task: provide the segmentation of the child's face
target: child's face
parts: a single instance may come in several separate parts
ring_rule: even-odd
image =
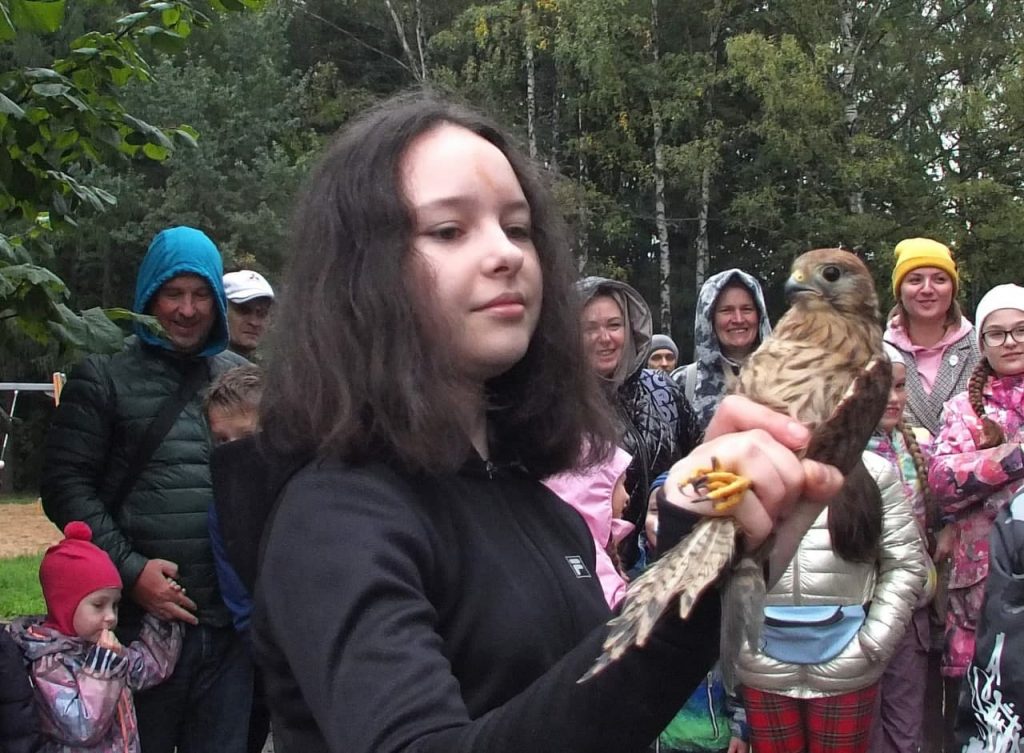
[[[92,592],[81,600],[73,616],[73,625],[76,635],[88,641],[96,642],[104,630],[112,630],[117,627],[118,617],[118,608],[121,597],[121,588],[105,588]]]
[[[1024,343],[1017,341],[1011,333],[1019,333],[1024,326],[1024,313],[1016,309],[999,309],[987,316],[982,327],[982,353],[997,376],[1002,377],[1024,373]],[[989,345],[986,340],[987,336],[997,337],[1001,334],[1005,341],[1000,345]]]
[[[626,507],[629,501],[629,496],[625,486],[626,474],[622,473],[618,478],[612,492],[612,504],[613,518],[621,518]]]
[[[879,424],[879,428],[886,433],[893,430],[902,417],[907,398],[906,389],[906,367],[902,364],[892,364],[892,382],[887,405]]]
[[[233,441],[253,434],[257,429],[258,413],[253,410],[240,409],[230,410],[220,405],[211,405],[208,410],[208,421],[214,442],[217,445]]]
[[[538,323],[543,299],[542,270],[534,242],[530,207],[517,176],[505,155],[492,143],[462,127],[442,124],[417,136],[407,147],[401,163],[401,189],[411,210],[414,229],[413,246],[415,263],[406,270],[419,276],[408,284],[432,288],[429,299],[435,314],[425,320],[447,323],[448,331],[434,337],[444,337],[460,377],[480,383],[506,372],[526,355]]]

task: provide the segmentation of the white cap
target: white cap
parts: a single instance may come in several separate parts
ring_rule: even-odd
[[[981,346],[981,334],[985,319],[995,311],[1003,309],[1011,309],[1024,312],[1024,287],[1012,284],[1002,284],[992,288],[983,296],[977,307],[975,320],[976,335]]]
[[[887,342],[883,342],[883,349],[892,364],[906,365],[905,358],[902,352],[894,346]]]
[[[223,275],[223,283],[226,297],[231,303],[244,303],[259,298],[274,298],[274,292],[267,280],[258,272],[247,270],[233,272]]]

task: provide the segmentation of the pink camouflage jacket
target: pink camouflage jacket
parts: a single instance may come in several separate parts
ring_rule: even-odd
[[[29,670],[41,719],[41,729],[46,740],[42,753],[139,753],[140,747],[132,693],[155,685],[170,677],[180,652],[182,643],[182,623],[170,623],[146,614],[140,636],[119,653],[42,625],[42,617],[22,617],[11,623],[11,633],[30,665]]]
[[[980,450],[981,424],[970,405],[965,392],[948,401],[943,411],[943,424],[932,450],[928,481],[946,516],[956,523],[956,544],[954,549],[950,588],[967,588],[983,581],[988,571],[988,537],[997,513],[1024,487],[1024,453],[1020,444],[1024,439],[1024,376],[991,378],[982,390],[986,412],[1003,430],[1006,441],[997,447]]]

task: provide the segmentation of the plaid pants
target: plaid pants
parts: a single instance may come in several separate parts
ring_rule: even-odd
[[[866,688],[835,696],[811,699],[797,699],[747,688],[743,688],[743,699],[750,731],[750,741],[753,753],[865,753],[868,748],[874,715],[877,683]]]

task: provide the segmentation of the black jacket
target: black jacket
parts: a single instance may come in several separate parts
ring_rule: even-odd
[[[1020,495],[1000,511],[989,537],[989,566],[981,612],[977,626],[974,658],[961,685],[955,729],[957,748],[966,751],[1015,750],[1024,739],[1021,722],[1024,705],[1024,495]]]
[[[382,466],[350,468],[328,463],[308,465],[289,482],[272,522],[257,588],[254,626],[256,655],[263,665],[278,749],[284,753],[433,751],[626,753],[646,750],[718,656],[719,598],[706,595],[687,622],[666,615],[645,648],[633,651],[589,682],[576,684],[598,655],[610,615],[594,572],[594,543],[584,522],[572,508],[513,466],[496,468],[476,459],[458,473],[439,477],[403,477]],[[663,523],[662,536],[678,540],[692,519],[672,509]]]
[[[180,565],[179,581],[197,604],[199,621],[215,626],[230,626],[230,618],[219,596],[206,520],[213,493],[208,466],[211,442],[202,407],[203,390],[219,372],[246,362],[239,356],[225,352],[204,359],[207,371],[203,386],[182,411],[117,511],[108,506],[146,429],[164,401],[176,392],[189,361],[132,338],[125,350],[110,356],[89,356],[71,373],[47,437],[41,495],[45,513],[61,528],[72,520],[84,520],[92,529],[94,542],[108,553],[121,574],[126,592],[130,590],[149,558],[164,558]],[[129,629],[142,617],[127,599],[122,607],[122,621]]]
[[[20,649],[4,626],[0,626],[0,753],[34,753],[40,749],[42,741],[39,730],[39,714],[35,705],[26,663]]]

